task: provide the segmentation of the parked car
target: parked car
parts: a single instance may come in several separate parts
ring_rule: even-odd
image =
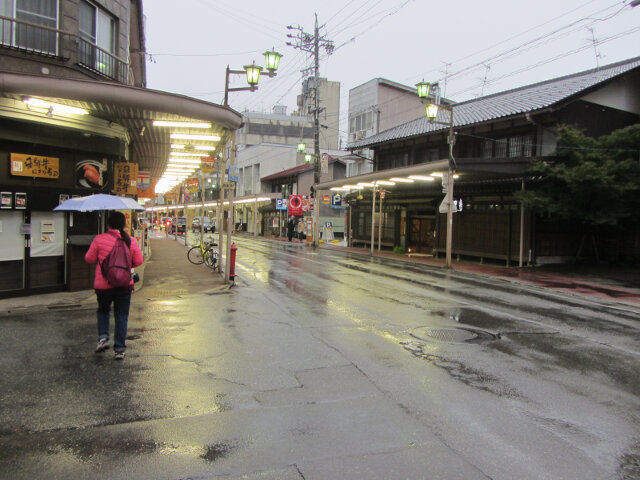
[[[201,224],[204,233],[210,232],[215,234],[215,225],[212,219],[208,217],[202,217],[195,217],[192,222],[191,226],[192,232],[200,232]]]
[[[169,226],[168,233],[178,235],[186,235],[186,217],[175,217],[171,219],[171,225]]]

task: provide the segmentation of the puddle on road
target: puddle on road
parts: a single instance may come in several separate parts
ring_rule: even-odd
[[[486,330],[495,331],[503,330],[508,326],[512,326],[515,321],[502,317],[496,313],[488,313],[478,309],[468,308],[460,307],[462,308],[453,308],[446,310],[441,310],[435,311],[430,315],[435,316],[439,316],[454,322]]]
[[[221,458],[225,458],[235,447],[228,444],[220,443],[218,444],[205,446],[205,452],[199,457],[212,463]]]
[[[446,358],[441,355],[436,355],[430,352],[430,347],[423,343],[418,341],[408,341],[400,343],[404,349],[417,358],[427,361],[430,364],[442,369],[453,378],[462,382],[471,387],[483,390],[504,397],[516,398],[520,396],[516,390],[500,382],[499,378],[468,366],[461,362],[456,360]]]

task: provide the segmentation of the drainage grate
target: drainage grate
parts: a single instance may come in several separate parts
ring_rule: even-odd
[[[426,341],[432,341],[446,343],[470,343],[489,340],[494,340],[498,337],[488,332],[476,329],[460,328],[440,328],[420,327],[413,330],[410,334],[415,338]]]

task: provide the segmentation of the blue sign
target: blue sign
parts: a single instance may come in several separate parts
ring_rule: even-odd
[[[346,205],[343,205],[342,200],[342,194],[338,193],[331,195],[331,208],[334,208],[338,209],[347,208]]]
[[[239,171],[238,167],[234,166],[230,166],[227,168],[227,172],[228,180],[231,181],[236,182],[236,184],[239,180]]]
[[[280,199],[276,199],[276,210],[287,210],[288,208],[288,200],[286,199],[278,198]]]

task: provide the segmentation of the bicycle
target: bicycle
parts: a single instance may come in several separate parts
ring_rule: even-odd
[[[194,246],[187,251],[187,257],[190,262],[197,265],[204,263],[212,269],[216,267],[219,255],[217,251],[212,248],[218,244],[212,242],[200,242],[198,245]]]

